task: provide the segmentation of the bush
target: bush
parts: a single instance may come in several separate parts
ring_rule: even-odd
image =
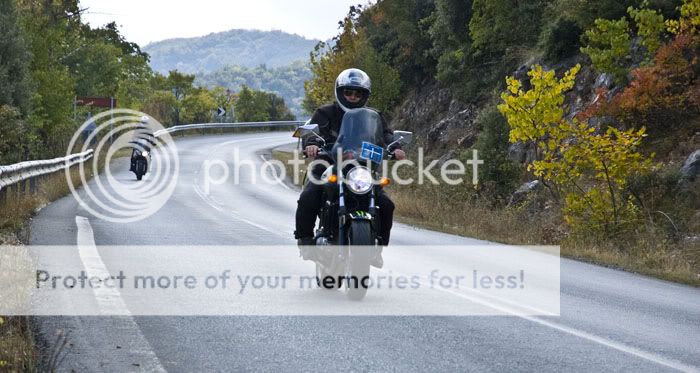
[[[660,48],[655,57],[653,66],[639,68],[632,71],[632,80],[628,87],[609,102],[601,98],[588,112],[586,116],[612,116],[617,118],[627,127],[647,127],[651,135],[661,135],[677,129],[690,119],[696,117],[700,111],[700,48],[700,38],[687,35],[679,35],[671,43]]]
[[[479,153],[479,158],[484,160],[484,164],[479,169],[479,177],[480,183],[489,194],[488,198],[500,205],[505,204],[518,183],[520,172],[519,166],[508,157],[509,140],[509,124],[494,105],[483,110],[475,121],[481,131],[476,146]],[[467,156],[471,158],[471,151]]]
[[[575,55],[578,51],[580,47],[580,38],[583,31],[574,21],[560,16],[556,21],[545,26],[540,36],[539,46],[542,51],[545,61],[550,62],[557,62],[568,57]]]

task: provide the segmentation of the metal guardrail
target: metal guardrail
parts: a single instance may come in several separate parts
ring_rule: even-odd
[[[154,136],[158,137],[163,134],[168,133],[168,134],[181,131],[193,129],[228,128],[244,128],[267,127],[296,127],[305,123],[304,121],[270,121],[266,122],[246,122],[224,123],[215,123],[193,124],[173,126],[154,132]]]
[[[68,156],[45,160],[26,161],[11,165],[4,166],[0,166],[0,191],[6,187],[17,183],[23,181],[58,171],[86,161],[92,158],[94,150],[90,149],[84,152],[72,154]]]

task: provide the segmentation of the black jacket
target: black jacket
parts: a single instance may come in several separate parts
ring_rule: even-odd
[[[322,106],[315,111],[310,121],[311,124],[318,124],[320,135],[325,140],[328,145],[335,143],[338,135],[345,112],[336,102]],[[382,121],[384,146],[393,142],[393,132],[387,124],[383,116],[379,113]],[[315,145],[320,146],[318,138],[312,136],[307,139],[304,146]]]

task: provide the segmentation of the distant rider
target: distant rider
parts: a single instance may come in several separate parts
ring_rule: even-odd
[[[156,145],[154,133],[149,124],[150,118],[144,114],[139,120],[132,136],[132,140],[128,143],[134,144],[132,151],[131,160],[130,171],[134,171],[136,164],[136,157],[144,151],[150,152],[152,147]]]

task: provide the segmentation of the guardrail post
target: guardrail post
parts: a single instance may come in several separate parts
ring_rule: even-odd
[[[39,176],[35,177],[31,177],[29,180],[29,193],[33,195],[37,193],[37,180],[36,180]]]
[[[14,192],[16,200],[20,200],[22,195],[21,193],[21,189],[20,187],[21,183],[14,183],[12,187],[14,188]]]

